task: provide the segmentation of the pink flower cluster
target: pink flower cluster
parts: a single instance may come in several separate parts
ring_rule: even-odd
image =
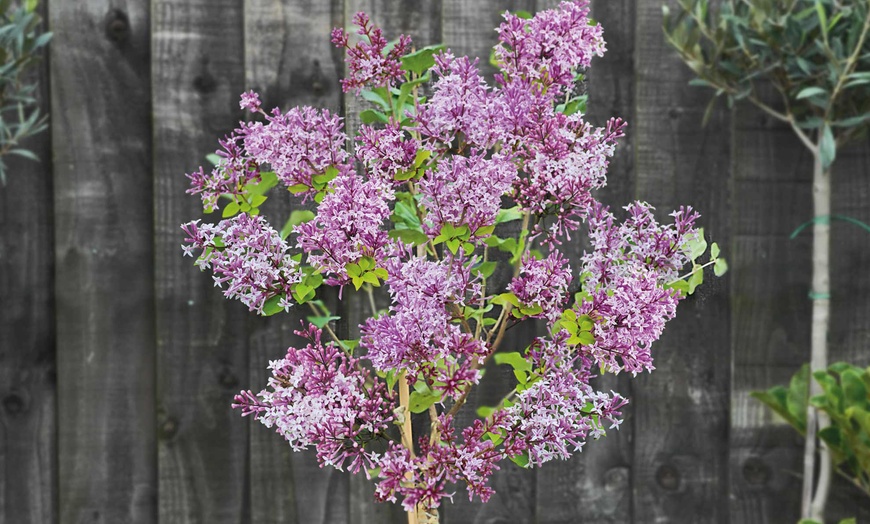
[[[360,12],[354,16],[353,23],[358,27],[357,34],[365,38],[352,46],[349,41],[350,37],[345,31],[339,28],[335,28],[332,33],[332,43],[347,50],[348,77],[341,80],[343,92],[354,92],[358,95],[363,88],[370,87],[391,87],[397,79],[403,75],[400,58],[410,48],[411,39],[405,35],[401,35],[395,45],[389,52],[385,52],[388,42],[384,37],[381,29],[370,25],[370,18],[364,13]]]
[[[386,268],[390,275],[390,294],[392,298],[390,314],[368,319],[362,327],[362,345],[367,348],[366,358],[379,370],[405,370],[414,381],[418,374],[449,396],[458,397],[466,386],[478,382],[479,372],[471,368],[474,360],[484,357],[486,349],[482,342],[451,321],[462,307],[481,296],[480,284],[472,280],[469,269],[458,260],[435,262],[419,257],[413,257],[406,261],[388,259]]]
[[[202,270],[212,269],[215,285],[219,287],[226,285],[224,294],[227,298],[238,299],[252,311],[262,312],[266,301],[274,297],[280,297],[279,305],[286,310],[292,305],[289,299],[292,285],[300,281],[301,277],[297,264],[288,252],[289,247],[276,231],[261,217],[241,214],[216,224],[200,224],[198,220],[182,225],[187,237],[183,248],[185,256],[194,256],[194,251],[201,251],[195,264]]]
[[[588,67],[593,56],[603,56],[605,45],[601,25],[589,23],[589,1],[562,1],[557,9],[542,11],[529,21],[508,13],[499,29],[499,40],[502,45],[496,47],[495,57],[502,65],[502,72],[506,80],[521,78],[535,81],[560,93],[574,86],[576,69]]]
[[[271,377],[264,391],[237,395],[235,406],[281,434],[295,450],[313,446],[322,464],[359,471],[379,468],[376,499],[402,502],[407,510],[437,508],[458,483],[485,502],[494,492],[488,481],[502,459],[537,467],[553,459],[565,459],[619,424],[626,400],[616,393],[597,392],[589,382],[600,371],[637,373],[653,369],[652,348],[683,296],[669,286],[690,261],[688,244],[698,215],[686,207],[674,212],[672,224],[659,224],[650,205],[637,202],[626,207],[627,218],[620,223],[593,195],[606,183],[608,163],[626,126],[620,118],[597,127],[560,106],[573,95],[577,73],[605,51],[601,28],[588,20],[588,1],[578,0],[541,12],[529,21],[506,13],[495,54],[501,70],[496,86],[487,85],[474,60],[444,51],[432,57],[430,86],[401,68],[411,40],[403,35],[390,50],[385,37],[362,12],[353,19],[361,39],[354,44],[342,29],[333,30],[333,43],[346,50],[348,74],[341,87],[378,103],[380,124],[363,125],[349,144],[343,120],[325,110],[302,108],[265,113],[256,92],[243,93],[239,106],[259,116],[223,140],[216,169],[191,174],[191,193],[201,194],[205,207],[216,208],[221,196],[255,206],[250,187],[267,179],[259,170],[270,170],[291,192],[317,204],[316,215],[293,226],[289,244],[261,218],[244,213],[215,225],[185,223],[188,256],[199,250],[198,266],[213,271],[216,284],[257,312],[309,301],[321,284],[369,290],[384,285],[390,306],[381,312],[371,294],[372,317],[361,323],[359,341],[341,341],[325,326],[333,342],[322,342],[323,333],[313,326],[300,333],[310,340],[305,348],[289,348],[283,358],[270,363]],[[517,388],[470,426],[456,429],[457,414],[483,375],[483,368],[511,339],[508,329],[531,318],[545,319],[550,333],[519,352],[494,359],[514,367]],[[431,429],[412,450],[407,446],[411,414],[399,400],[410,385],[415,412],[428,414]],[[591,249],[581,258],[576,279],[562,245],[585,222]],[[386,115],[402,99],[412,110]],[[495,270],[509,258],[510,272]],[[290,257],[290,244],[298,248],[295,260]],[[510,253],[498,259],[496,249]]]
[[[449,157],[440,163],[437,169],[431,171],[419,182],[419,189],[422,196],[421,204],[429,210],[429,234],[435,237],[445,223],[455,226],[466,224],[474,235],[481,227],[493,225],[501,205],[501,197],[507,193],[517,175],[516,165],[503,155],[497,153],[488,158],[481,151],[472,151],[468,157],[459,156]]]
[[[360,360],[349,356],[334,343],[322,343],[320,330],[311,325],[308,330],[296,333],[309,339],[309,344],[304,348],[288,348],[285,358],[268,363],[272,374],[266,389],[255,395],[250,391],[244,391],[235,397],[233,407],[242,409],[242,415],[253,414],[261,423],[283,435],[294,450],[299,451],[313,445],[322,464],[342,469],[346,461],[353,473],[375,467],[379,455],[365,448],[368,443],[386,439],[387,430],[393,417],[391,399],[384,383],[366,371],[361,365]]]
[[[298,245],[308,256],[308,263],[330,277],[335,284],[347,283],[346,265],[367,255],[382,264],[385,254],[384,249],[389,240],[383,226],[384,221],[391,215],[387,201],[391,199],[393,193],[378,179],[365,180],[352,171],[351,167],[340,164],[338,176],[330,183],[328,192],[321,202],[315,219],[296,226],[293,231],[298,235]]]

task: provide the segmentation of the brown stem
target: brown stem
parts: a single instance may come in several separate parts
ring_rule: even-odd
[[[401,413],[402,418],[401,427],[401,440],[402,446],[409,450],[409,454],[412,458],[415,456],[413,444],[413,438],[411,420],[411,413],[409,409],[410,393],[409,385],[407,379],[406,372],[402,371],[399,376],[398,385]],[[408,524],[418,524],[417,509],[407,512]],[[413,479],[413,473],[409,471],[405,475],[409,481]]]

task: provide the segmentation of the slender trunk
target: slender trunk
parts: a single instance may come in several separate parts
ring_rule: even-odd
[[[411,413],[409,409],[410,390],[406,375],[403,370],[399,376],[398,385],[398,389],[402,416],[403,418],[401,426],[401,441],[403,446],[408,449],[411,457],[414,458],[414,452],[411,419]],[[408,524],[418,524],[418,513],[416,509],[413,511],[408,511],[407,516]],[[407,475],[411,475],[410,471]]]
[[[830,170],[826,171],[821,162],[820,154],[816,151],[814,157],[813,195],[815,220],[813,229],[812,280],[811,298],[813,306],[811,336],[811,351],[809,389],[811,397],[822,393],[820,386],[812,377],[813,372],[827,369],[827,339],[830,317],[830,266],[829,262],[830,246],[831,182]],[[829,489],[831,477],[831,467],[829,450],[822,442],[819,447],[819,479],[814,493],[815,464],[817,431],[830,425],[830,420],[826,414],[818,412],[815,408],[808,406],[807,413],[807,426],[804,455],[804,477],[802,499],[802,517],[821,521]]]

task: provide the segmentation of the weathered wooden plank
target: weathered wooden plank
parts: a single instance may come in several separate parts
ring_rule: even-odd
[[[626,421],[618,431],[610,431],[605,439],[588,443],[583,452],[567,462],[548,463],[537,473],[537,520],[542,523],[606,522],[621,523],[631,522],[631,485],[632,429],[631,416],[634,405],[630,403],[624,413]],[[617,215],[621,214],[621,207],[633,200],[635,177],[632,145],[635,133],[633,124],[634,26],[634,2],[602,1],[592,3],[592,17],[604,26],[607,51],[604,57],[595,60],[587,74],[587,87],[589,95],[587,120],[594,125],[603,125],[610,117],[619,116],[629,121],[628,135],[621,140],[608,172],[608,185],[596,195],[599,200],[609,205]],[[614,390],[631,399],[631,377],[624,374],[619,376],[607,375],[595,381],[594,388],[603,391]],[[572,248],[572,259],[577,261],[584,246],[579,241]]]
[[[367,12],[374,24],[382,28],[388,41],[402,34],[410,35],[416,48],[440,42],[441,38],[441,18],[442,0],[422,3],[411,0],[344,0],[343,27],[355,37],[356,27],[352,25],[352,18],[359,11]],[[405,517],[398,506],[372,504],[373,485],[361,475],[356,475],[349,478],[349,522],[356,524],[378,524],[382,522],[406,522]],[[366,298],[356,297],[342,303],[339,311],[344,323],[340,328],[351,337],[356,331],[356,326],[369,315]],[[350,93],[343,96],[347,133],[351,137],[355,136],[359,123],[358,113],[369,104]],[[344,60],[343,53],[340,60]]]
[[[11,155],[3,159],[7,166],[7,183],[0,187],[0,294],[4,304],[0,309],[0,444],[0,521],[27,524],[57,522],[57,489],[55,325],[53,304],[54,290],[54,251],[51,138],[48,132],[23,141],[22,147],[34,152],[42,161],[38,163]],[[39,65],[30,77],[39,82],[38,94],[41,113],[46,114],[49,108],[48,61]]]
[[[634,428],[633,522],[728,522],[728,420],[730,369],[729,298],[726,278],[708,282],[700,292],[681,303],[678,317],[669,325],[655,350],[656,372],[635,378],[632,387]],[[723,111],[716,112],[706,128],[700,124],[710,93],[687,85],[691,73],[665,43],[661,28],[661,6],[654,3],[637,4],[635,57],[636,109],[634,128],[638,198],[656,205],[660,219],[680,204],[691,204],[702,213],[701,224],[719,245],[728,246],[730,237],[728,117]]]
[[[154,354],[153,225],[151,159],[149,28],[148,3],[90,0],[79,2],[54,2],[50,7],[50,27],[56,32],[51,48],[51,102],[54,161],[56,296],[58,391],[58,489],[60,522],[154,522],[156,485],[154,406]]]
[[[867,270],[870,265],[870,234],[853,224],[840,220],[833,220],[831,232],[831,272],[832,298],[831,323],[829,335],[829,362],[845,361],[860,366],[870,366],[870,274]],[[870,142],[864,140],[838,152],[838,157],[833,167],[832,213],[836,215],[850,217],[870,225],[870,179],[867,175],[870,171]],[[825,514],[826,521],[836,522],[845,517],[856,517],[859,522],[870,521],[870,498],[864,495],[841,477],[835,476]],[[804,209],[802,214],[795,216],[796,223],[808,218],[808,209]],[[808,228],[802,235],[809,237],[810,233]]]
[[[801,220],[802,212],[811,213],[811,159],[789,130],[773,124],[753,108],[739,107],[735,114],[733,139],[734,239],[731,258],[733,290],[732,321],[733,366],[731,403],[731,517],[734,522],[760,523],[796,521],[799,515],[801,457],[803,445],[796,433],[781,420],[775,420],[770,411],[749,396],[751,391],[786,383],[802,362],[808,361],[810,304],[807,295],[810,271],[810,234],[791,241],[788,236]]]
[[[344,67],[341,53],[330,42],[331,28],[344,23],[343,1],[291,0],[257,0],[244,3],[246,87],[260,93],[265,109],[280,106],[284,111],[298,105],[322,106],[338,113],[342,100],[339,79]],[[325,520],[327,507],[341,508],[347,505],[347,487],[345,481],[337,482],[343,475],[331,468],[319,468],[313,453],[294,453],[283,438],[258,423],[250,428],[250,491],[252,523],[295,523],[342,522],[347,520],[346,511],[336,520]],[[293,309],[290,314],[252,321],[249,383],[244,386],[257,390],[266,384],[268,361],[282,357],[288,346],[299,347],[304,341],[292,334],[310,312],[306,305]],[[292,209],[299,206],[298,199],[283,196],[276,190],[265,208],[266,215],[276,228],[282,226]]]
[[[237,100],[244,87],[244,64],[242,0],[197,1],[157,0],[153,1],[153,72],[156,197],[156,273],[158,354],[157,363],[158,441],[160,481],[159,510],[160,522],[193,524],[249,521],[249,510],[246,489],[249,423],[230,408],[232,398],[247,378],[247,322],[251,314],[239,303],[226,301],[207,274],[200,274],[180,252],[180,223],[202,216],[199,199],[184,193],[189,181],[183,176],[204,162],[205,154],[217,149],[217,138],[229,132],[241,116]],[[220,219],[209,215],[208,221]]]

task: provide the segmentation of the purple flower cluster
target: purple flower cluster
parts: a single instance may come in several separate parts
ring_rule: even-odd
[[[292,285],[299,282],[301,277],[297,264],[288,252],[289,247],[275,230],[261,217],[242,214],[216,224],[200,224],[197,219],[182,226],[188,237],[183,248],[185,256],[194,256],[194,250],[202,251],[195,264],[202,270],[212,269],[216,286],[221,287],[225,285],[224,296],[238,299],[252,311],[262,313],[265,302],[274,297],[281,297],[278,304],[286,310],[292,305],[289,299]]]
[[[322,464],[342,469],[349,460],[349,470],[355,473],[375,467],[379,455],[365,448],[373,440],[383,440],[393,417],[391,395],[383,382],[366,371],[358,359],[348,356],[335,344],[324,344],[321,340],[321,331],[310,325],[308,330],[296,333],[309,339],[309,344],[304,348],[288,348],[285,358],[268,363],[272,374],[266,389],[255,395],[250,391],[243,391],[235,397],[233,407],[242,409],[242,415],[253,414],[264,426],[274,429],[284,437],[296,452],[313,445]]]
[[[343,130],[342,119],[326,110],[319,110],[309,107],[296,107],[283,114],[278,107],[265,116],[266,123],[257,121],[245,124],[236,132],[243,142],[245,151],[254,162],[261,165],[269,165],[283,183],[290,188],[299,185],[314,189],[313,176],[323,174],[328,167],[342,164],[349,158],[345,148],[346,136]]]
[[[593,56],[603,56],[605,45],[601,26],[597,24],[591,25],[588,18],[589,10],[587,0],[570,2],[563,0],[557,9],[539,12],[531,21],[506,12],[505,21],[498,29],[500,45],[495,48],[495,58],[501,65],[503,76],[506,83],[517,78],[532,80],[557,92],[572,88],[575,81],[575,73],[578,68],[588,67]]]
[[[256,161],[248,156],[239,146],[240,136],[233,135],[218,141],[222,148],[215,153],[220,159],[217,165],[207,174],[201,166],[196,172],[186,175],[190,180],[190,187],[187,191],[188,194],[200,194],[204,208],[208,210],[213,210],[218,207],[218,200],[220,196],[225,195],[235,197],[242,194],[244,186],[250,183],[260,181],[260,172]]]
[[[353,18],[362,40],[352,44],[346,31],[334,29],[332,41],[347,52],[348,76],[341,82],[345,92],[362,93],[387,113],[400,102],[415,110],[378,116],[378,123],[359,126],[350,152],[343,120],[327,111],[305,107],[265,113],[255,92],[243,93],[239,105],[262,120],[242,124],[223,142],[215,170],[191,174],[191,193],[201,194],[206,208],[216,208],[221,196],[230,196],[237,205],[223,212],[253,209],[216,225],[185,223],[187,256],[199,250],[198,267],[213,270],[215,283],[259,313],[290,307],[290,298],[325,310],[325,303],[314,300],[318,286],[352,286],[370,293],[383,284],[389,295],[389,308],[378,313],[376,296],[369,294],[373,315],[361,324],[359,341],[340,341],[329,327],[323,328],[334,340],[325,344],[314,325],[299,333],[310,340],[305,348],[289,348],[284,358],[271,362],[268,386],[258,394],[243,390],[234,405],[284,436],[295,451],[313,446],[322,465],[378,471],[377,500],[401,502],[408,511],[437,508],[457,484],[485,502],[494,492],[488,480],[505,458],[533,466],[570,456],[620,423],[624,397],[594,390],[589,381],[598,373],[653,370],[652,348],[683,296],[670,286],[690,259],[689,241],[698,234],[692,208],[679,208],[670,224],[659,224],[648,204],[637,202],[625,207],[627,218],[620,223],[592,194],[606,183],[608,163],[626,126],[618,117],[597,128],[566,108],[574,93],[576,73],[605,51],[601,27],[588,21],[588,0],[577,0],[537,14],[531,21],[506,13],[495,54],[501,70],[496,87],[487,86],[476,61],[444,51],[431,57],[416,53],[405,64],[429,62],[433,78],[429,88],[419,84],[429,77],[411,64],[407,76],[401,65],[411,40],[403,35],[393,48],[363,12]],[[298,256],[291,260],[288,243],[258,215],[263,188],[276,180],[317,204],[316,214],[292,227]],[[466,428],[456,428],[457,415],[493,355],[496,363],[512,365],[518,385],[502,402]],[[501,353],[508,329],[531,318],[545,319],[549,332],[519,353]],[[585,222],[591,247],[579,264],[579,292],[562,245]],[[505,289],[494,289],[495,251],[508,252],[513,278]],[[412,447],[411,411],[428,413],[431,431]],[[520,233],[507,233],[521,221]]]
[[[441,77],[433,84],[433,94],[426,104],[422,105],[416,118],[417,124],[416,128],[423,136],[447,146],[451,146],[455,136],[460,135],[469,145],[481,148],[489,148],[505,138],[503,116],[507,110],[504,100],[488,87],[478,70],[478,61],[464,57],[456,58],[448,52],[436,55],[434,71]]]
[[[377,179],[364,180],[348,166],[339,166],[340,173],[330,183],[329,190],[321,202],[315,219],[298,225],[293,230],[298,236],[298,245],[308,256],[308,263],[331,277],[330,283],[343,284],[347,282],[346,265],[366,256],[375,259],[381,266],[389,239],[386,231],[382,228],[384,221],[391,215],[387,202],[392,199],[392,191]]]
[[[575,305],[576,313],[590,316],[594,321],[594,344],[583,348],[598,364],[613,372],[625,370],[633,374],[654,369],[650,346],[660,337],[666,322],[675,317],[677,304],[683,297],[677,290],[667,289],[662,286],[677,277],[678,272],[689,260],[686,244],[688,239],[698,234],[693,225],[698,215],[689,208],[682,208],[671,215],[675,217],[674,224],[662,225],[655,220],[650,205],[637,202],[625,207],[630,216],[620,225],[605,206],[596,204],[591,211],[588,222],[592,251],[585,254],[582,260],[585,278],[583,285],[590,298]]]
[[[457,311],[480,296],[481,286],[471,278],[468,267],[453,259],[434,263],[418,256],[404,262],[394,258],[388,259],[386,268],[390,275],[390,294],[393,302],[388,315],[368,319],[362,327],[362,344],[368,351],[366,357],[379,370],[405,370],[410,377],[416,377],[419,372],[452,396],[457,396],[467,384],[477,382],[480,373],[469,367],[475,359],[482,358],[486,350],[485,345],[452,321]]]
[[[372,126],[364,125],[360,126],[357,138],[356,158],[361,162],[371,176],[390,184],[395,183],[395,177],[398,173],[412,168],[417,152],[417,145],[409,139],[395,122],[391,122],[383,128],[376,128]]]
[[[493,225],[501,205],[501,197],[509,191],[517,175],[516,165],[500,153],[493,154],[490,158],[486,158],[483,152],[474,151],[468,157],[458,156],[445,158],[435,170],[429,172],[419,183],[419,190],[422,195],[421,204],[429,210],[428,220],[429,234],[435,236],[444,224],[459,226],[463,224],[467,225],[473,234],[483,227]]]
[[[545,258],[539,259],[529,256],[523,258],[519,275],[512,280],[508,289],[517,296],[521,304],[528,308],[540,307],[542,312],[533,316],[547,319],[551,324],[558,319],[567,299],[566,294],[572,278],[571,270],[567,259],[558,251],[554,251]]]
[[[552,459],[567,459],[575,452],[581,450],[585,440],[589,437],[596,439],[604,434],[603,420],[609,422],[612,428],[617,428],[621,422],[621,408],[628,402],[617,394],[609,395],[594,390],[588,382],[592,375],[590,359],[573,351],[565,342],[567,337],[557,336],[553,340],[537,339],[530,349],[530,355],[536,366],[543,371],[539,380],[517,395],[514,404],[507,409],[508,418],[502,424],[510,439],[521,440],[528,449],[530,464],[539,466]]]
[[[390,87],[403,73],[400,59],[410,47],[412,39],[402,34],[391,51],[385,53],[388,42],[384,37],[381,29],[370,25],[370,20],[367,14],[360,12],[353,17],[353,24],[358,27],[357,34],[365,38],[351,47],[349,41],[349,36],[343,29],[335,28],[332,33],[332,41],[334,45],[345,48],[347,52],[348,76],[340,81],[344,92],[354,91],[357,95],[365,87]]]

